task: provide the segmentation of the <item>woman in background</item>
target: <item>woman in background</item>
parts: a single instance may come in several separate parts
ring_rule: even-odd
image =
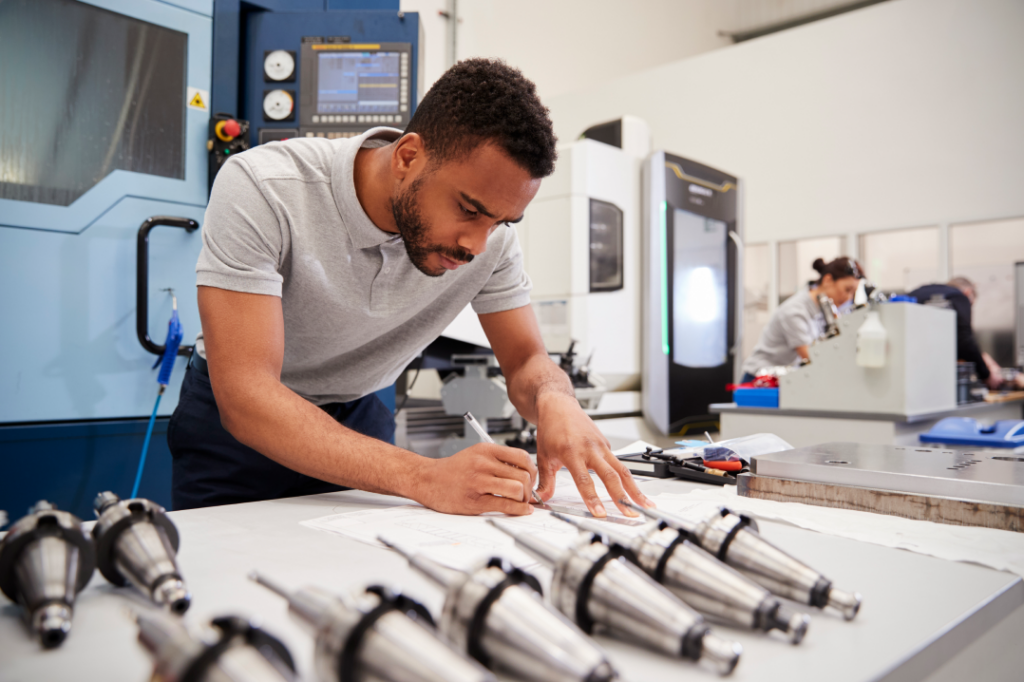
[[[824,319],[817,300],[819,294],[826,294],[838,308],[852,299],[863,276],[861,267],[856,261],[847,257],[841,257],[826,264],[820,257],[811,265],[820,276],[817,282],[812,282],[809,289],[799,291],[781,304],[763,331],[751,355],[742,366],[744,374],[741,383],[746,383],[754,380],[758,371],[768,367],[792,365],[809,357],[808,346],[824,334]]]

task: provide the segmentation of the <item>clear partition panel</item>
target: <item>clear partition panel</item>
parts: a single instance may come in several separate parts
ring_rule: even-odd
[[[845,238],[840,236],[810,238],[778,243],[778,286],[779,304],[797,292],[807,288],[810,282],[818,280],[819,276],[812,265],[816,258],[822,258],[827,263],[847,253]]]
[[[1015,263],[1024,262],[1024,217],[1015,219],[953,225],[949,231],[950,272],[952,276],[967,278],[975,287],[976,298],[972,308],[972,324],[979,346],[1004,367],[1018,364],[1014,347],[1014,328],[1019,321],[1016,316],[1024,314],[1017,310],[1015,298]]]
[[[938,280],[940,271],[939,252],[939,231],[936,226],[864,234],[860,236],[860,261],[864,268],[866,277],[876,286],[887,292],[905,293],[925,284],[934,283]]]

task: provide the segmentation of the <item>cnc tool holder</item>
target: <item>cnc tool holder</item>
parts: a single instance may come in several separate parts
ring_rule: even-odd
[[[249,578],[288,600],[290,609],[315,632],[314,669],[320,682],[497,682],[493,676],[476,662],[461,654],[435,632],[430,614],[420,603],[381,586],[373,586],[347,594],[335,595],[318,588],[309,587],[290,592],[257,573],[251,573]]]
[[[294,662],[290,653],[283,643],[245,618],[230,616],[217,618],[201,628],[190,629],[180,620],[165,613],[153,611],[137,614],[138,638],[154,659],[153,679],[182,682],[293,682],[297,680]]]
[[[831,581],[824,576],[765,540],[757,531],[757,523],[747,516],[736,514],[725,507],[718,512],[697,522],[653,509],[640,509],[644,514],[686,534],[689,539],[719,559],[777,595],[821,609],[831,607],[841,612],[846,620],[852,620],[858,613],[862,599],[860,594],[847,592],[834,588]]]
[[[768,590],[717,559],[688,540],[686,535],[660,522],[653,522],[643,527],[638,535],[630,535],[599,521],[556,514],[555,517],[603,539],[608,545],[621,547],[642,569],[692,607],[716,621],[762,631],[780,630],[795,644],[799,644],[805,636],[810,620],[808,614],[791,612]]]
[[[461,649],[485,666],[508,673],[519,679],[553,682],[611,682],[620,678],[603,651],[572,622],[542,600],[540,584],[535,577],[496,557],[469,571],[449,569],[422,555],[416,555],[380,538],[386,544],[405,556],[412,567],[438,585],[446,594],[439,629]]]
[[[599,628],[615,638],[629,640],[668,655],[707,663],[721,675],[729,675],[738,663],[743,649],[738,643],[722,639],[713,634],[701,615],[679,599],[624,556],[627,550],[617,546],[607,546],[587,534],[565,549],[559,548],[501,521],[490,519],[490,523],[515,539],[516,544],[552,568],[551,602],[588,634]]]
[[[168,608],[176,614],[183,614],[190,607],[191,597],[177,564],[176,555],[180,542],[177,529],[160,506],[146,499],[121,500],[112,492],[99,493],[94,503],[97,520],[92,532],[96,543],[98,568],[107,580],[116,586],[124,586],[130,583],[157,604]]]
[[[13,601],[22,606],[30,628],[38,635],[43,646],[49,648],[59,646],[70,632],[75,598],[91,579],[96,563],[93,543],[77,516],[59,510],[45,501],[40,501],[31,509],[29,514],[15,523],[0,544],[0,589]]]

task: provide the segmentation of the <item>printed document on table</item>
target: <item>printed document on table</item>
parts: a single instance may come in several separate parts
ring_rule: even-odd
[[[514,546],[514,540],[486,522],[488,517],[499,518],[556,546],[566,547],[579,536],[576,528],[551,516],[549,512],[537,508],[530,516],[514,517],[494,513],[477,516],[462,516],[443,514],[415,504],[380,509],[362,510],[331,515],[301,522],[303,526],[381,547],[378,536],[384,537],[398,545],[423,554],[451,568],[467,569],[493,556],[502,556],[523,569],[538,566],[537,560]],[[564,470],[557,474],[555,494],[549,504],[586,511],[585,506],[568,471]],[[593,476],[598,493],[610,516],[620,516],[604,486]],[[631,527],[617,524],[616,529],[629,531]]]

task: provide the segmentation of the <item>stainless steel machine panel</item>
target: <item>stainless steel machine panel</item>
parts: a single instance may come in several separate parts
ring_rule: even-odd
[[[1024,506],[1024,452],[987,450],[983,448],[954,450],[845,443],[829,443],[821,445],[754,457],[750,468],[758,476],[971,500],[990,503]]]

